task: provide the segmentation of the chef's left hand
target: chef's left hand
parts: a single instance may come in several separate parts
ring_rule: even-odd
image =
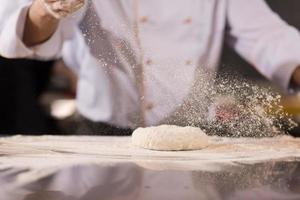
[[[229,122],[234,121],[239,115],[240,111],[238,107],[237,108],[238,103],[236,101],[233,97],[223,96],[216,98],[213,104],[209,107],[209,117],[208,117],[210,121]]]
[[[291,83],[296,85],[299,86],[300,86],[300,66],[297,68],[296,69],[292,75],[291,82]]]

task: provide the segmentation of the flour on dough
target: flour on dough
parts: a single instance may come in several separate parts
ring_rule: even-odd
[[[159,125],[161,126],[143,128],[139,128],[134,131],[132,137],[132,144],[139,147],[148,149],[157,150],[175,151],[178,150],[193,150],[202,149],[208,145],[208,136],[199,128],[187,126],[188,127],[183,127],[172,125]]]

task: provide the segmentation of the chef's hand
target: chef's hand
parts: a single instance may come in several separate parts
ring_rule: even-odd
[[[51,15],[57,19],[60,19],[70,15],[80,9],[84,5],[85,1],[86,0],[38,0],[42,2],[46,9]]]
[[[59,23],[59,19],[67,16],[73,13],[79,9],[85,4],[85,0],[34,0],[28,11],[27,17],[24,29],[23,37],[23,41],[25,45],[29,47],[40,44],[46,41],[53,35],[57,28]]]
[[[291,83],[297,86],[300,86],[300,66],[297,68],[296,69],[292,75]]]
[[[239,115],[240,114],[240,110],[237,106],[238,104],[234,98],[232,97],[224,96],[220,96],[215,99],[212,105],[210,105],[209,109],[209,113],[208,120],[210,121],[227,122],[231,122],[235,120]]]

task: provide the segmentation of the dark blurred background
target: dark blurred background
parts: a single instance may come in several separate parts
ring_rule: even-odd
[[[74,102],[76,87],[76,75],[65,67],[63,61],[59,61],[41,62],[29,60],[11,60],[0,58],[0,88],[1,92],[0,105],[0,134],[51,134],[72,133],[76,126],[76,111]],[[222,57],[220,72],[225,71],[232,70],[246,78],[268,86],[274,87],[252,67],[243,60],[233,51],[225,45]],[[267,0],[267,2],[273,10],[279,14],[283,19],[300,30],[300,0]],[[286,105],[297,109],[299,103],[297,97],[286,97],[283,101]],[[300,131],[296,129],[291,132],[295,135],[299,135]],[[300,113],[294,112],[295,119],[299,118]]]
[[[64,125],[64,120],[72,116],[75,112],[75,107],[74,103],[76,83],[76,75],[64,65],[62,61],[52,61],[44,62],[31,60],[17,59],[7,59],[0,57],[0,89],[1,93],[0,104],[0,134],[4,135],[17,134],[27,134],[31,135],[48,134],[59,134],[69,132],[69,126]],[[67,112],[68,116],[57,113],[57,110],[63,110],[60,112]],[[65,104],[57,106],[57,101],[64,101]],[[71,102],[71,108],[68,106]],[[66,111],[66,107],[70,109]]]

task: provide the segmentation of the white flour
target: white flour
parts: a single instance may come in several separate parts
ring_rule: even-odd
[[[187,100],[174,112],[172,116],[167,118],[163,123],[166,124],[174,124],[184,126],[196,126],[201,128],[209,135],[213,135],[235,137],[269,137],[283,134],[297,125],[292,121],[290,116],[285,113],[282,106],[280,105],[281,95],[270,88],[263,87],[245,80],[237,75],[229,74],[224,74],[218,78],[213,78],[217,76],[213,73],[201,70],[198,69],[196,81]],[[239,113],[234,118],[229,121],[215,120],[209,116],[209,109],[218,101],[223,98],[225,101],[229,98],[233,100],[234,104],[229,106]],[[212,77],[210,82],[207,77]]]

